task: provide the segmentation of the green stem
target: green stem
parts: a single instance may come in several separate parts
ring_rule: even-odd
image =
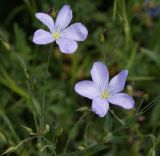
[[[36,116],[36,112],[35,114],[36,110],[36,107],[35,109],[34,104],[32,100],[31,88],[30,87],[29,81],[27,78],[27,84],[29,96],[29,105],[33,107],[31,108],[32,110],[33,115],[36,128],[36,133],[38,130],[38,124]]]
[[[136,81],[150,81],[159,80],[160,78],[160,77],[148,76],[132,76],[127,78],[129,79],[127,80]]]
[[[133,46],[130,57],[127,64],[126,68],[129,70],[132,66],[135,60],[136,56],[137,46],[138,48],[137,44],[134,44],[133,42]]]
[[[125,122],[119,118],[118,119],[118,115],[117,117],[114,112],[110,109],[109,108],[110,113],[123,125],[125,125]]]
[[[93,118],[94,114],[92,114],[88,122],[87,123],[86,127],[85,128],[84,141],[84,145],[87,146],[87,137],[89,125],[90,125]]]
[[[38,137],[39,136],[32,136],[34,137],[30,137],[26,139],[25,139],[19,143],[16,147],[16,149],[17,149],[25,143],[34,139]]]
[[[54,156],[57,156],[57,154],[54,149],[53,152]]]
[[[46,90],[45,89],[47,78],[49,65],[52,54],[52,50],[51,52],[53,46],[51,45],[48,50],[49,54],[48,55],[47,64],[44,76],[43,90],[42,94],[42,98],[41,113],[41,117],[42,115],[41,119],[40,124],[41,122],[41,131],[43,136],[44,136],[45,128],[45,104]],[[46,151],[44,149],[44,152],[42,154],[43,156],[46,155]],[[43,144],[43,140],[41,140],[42,146]]]
[[[44,108],[45,104],[45,100],[46,92],[44,88],[43,90],[42,97],[42,132],[45,128],[45,106]],[[43,88],[46,86],[47,77],[48,73],[49,64],[51,59],[52,54],[52,50],[51,52],[53,46],[52,45],[50,46],[48,51],[49,51],[47,62],[47,65],[44,77],[44,81]]]
[[[124,0],[119,1],[121,2],[122,12],[122,16],[124,21],[123,25],[124,23],[124,30],[126,38],[126,43],[128,47],[131,40],[132,41],[130,29],[130,26],[127,14],[126,3],[126,1]]]
[[[56,147],[52,145],[54,144],[53,143],[43,136],[40,136],[48,145],[45,146],[50,146],[52,150],[52,154],[51,155],[55,154],[53,155],[56,156],[57,156],[56,149],[55,151]],[[42,156],[44,156],[43,154]]]
[[[116,17],[117,5],[117,0],[114,0],[113,15],[113,21],[115,21]]]
[[[67,150],[67,149],[73,135],[73,133],[76,128],[81,122],[86,115],[86,113],[84,113],[79,119],[74,126],[71,131],[67,141],[65,145],[64,152],[65,154]]]

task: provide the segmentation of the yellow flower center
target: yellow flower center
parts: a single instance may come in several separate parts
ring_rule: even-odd
[[[105,92],[104,90],[101,94],[101,98],[106,99],[109,97],[109,92],[105,90]]]
[[[60,33],[58,32],[54,32],[53,34],[53,38],[56,40],[60,37]]]

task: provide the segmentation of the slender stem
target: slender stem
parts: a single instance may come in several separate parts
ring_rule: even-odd
[[[54,154],[54,156],[57,156],[57,154],[55,150],[53,150],[52,155]]]
[[[35,112],[34,109],[35,111],[34,105],[32,99],[32,97],[30,85],[28,79],[27,80],[27,84],[29,96],[29,105],[32,106],[32,111],[33,115],[36,128],[36,132],[38,129],[38,124]]]
[[[134,44],[132,49],[130,57],[127,64],[126,69],[129,70],[132,66],[136,57],[137,47],[138,47],[137,44]]]
[[[22,145],[27,142],[32,140],[38,137],[39,136],[32,136],[34,137],[30,137],[20,142],[16,147],[17,149]]]
[[[51,155],[55,154],[53,155],[56,156],[57,156],[56,149],[55,151],[56,147],[52,145],[54,144],[49,140],[43,136],[40,136],[42,140],[43,139],[48,145],[44,146],[47,147],[51,147],[52,151],[52,154]],[[44,156],[43,153],[42,156]]]
[[[84,139],[84,144],[86,147],[87,143],[87,137],[89,125],[90,125],[93,118],[94,114],[92,114],[85,128]]]
[[[44,108],[45,104],[45,99],[46,93],[45,89],[43,89],[43,91],[42,95],[43,93],[42,98],[42,130],[46,129],[45,128],[45,106]],[[52,45],[50,46],[48,51],[49,51],[47,63],[46,71],[45,72],[44,79],[43,88],[45,87],[47,79],[48,72],[50,60],[51,60],[52,52],[53,51],[51,51],[53,46]]]
[[[114,0],[113,15],[113,20],[114,22],[116,18],[117,6],[117,0]]]
[[[57,141],[58,141],[56,136],[55,138],[54,145],[56,146],[57,145]]]
[[[47,78],[49,65],[52,53],[52,51],[51,51],[53,46],[51,45],[48,50],[49,55],[48,53],[48,55],[47,64],[44,76],[43,90],[42,95],[42,99],[41,114],[42,117],[41,118],[40,124],[41,122],[41,128],[42,132],[41,130],[43,136],[44,136],[45,126],[45,106],[44,108],[45,104],[45,101],[46,93],[45,89]],[[44,149],[44,152],[42,154],[43,156],[46,155],[46,151]],[[41,140],[42,146],[43,144],[43,140]]]
[[[160,77],[150,76],[131,76],[133,77],[128,77],[128,80],[135,81],[150,81],[159,80],[160,78]]]
[[[84,113],[79,119],[74,126],[70,132],[70,134],[67,141],[65,145],[64,152],[65,154],[67,150],[67,149],[72,137],[73,133],[75,129],[81,122],[86,115],[86,113]]]
[[[110,113],[123,125],[125,125],[125,122],[119,118],[118,119],[118,115],[117,117],[114,112],[110,109],[109,108]]]
[[[144,99],[143,97],[138,107],[137,108],[136,115],[138,115],[140,109],[144,101]]]
[[[122,14],[122,15],[124,22],[123,23],[124,31],[126,38],[126,46],[129,46],[130,41],[132,41],[131,31],[130,30],[130,26],[128,18],[127,13],[126,1],[124,0],[119,1],[120,3],[118,4],[121,4]]]
[[[149,104],[148,102],[148,106],[147,104],[144,108],[143,107],[139,113],[140,114],[142,114],[149,110],[154,104],[154,102],[160,98],[160,95],[159,95],[153,99]]]
[[[19,142],[20,140],[20,139],[12,125],[12,123],[6,115],[7,114],[2,113],[4,114],[1,114],[4,121],[5,124],[6,122],[6,126],[7,125],[9,129],[12,134],[12,135],[15,139],[16,142]]]
[[[53,150],[54,156],[57,156],[57,153],[54,151]]]

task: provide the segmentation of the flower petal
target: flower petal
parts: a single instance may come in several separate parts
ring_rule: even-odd
[[[121,72],[111,79],[110,83],[109,84],[109,90],[110,94],[112,94],[122,91],[124,88],[126,80],[128,73],[128,71],[126,70],[122,70]]]
[[[88,32],[87,28],[82,24],[80,23],[76,23],[74,24],[73,24],[66,28],[63,32],[63,37],[71,40],[79,41],[83,41],[87,38]]]
[[[92,69],[91,70],[91,75],[94,82],[98,85],[101,90],[103,90],[107,88],[109,79],[109,75],[107,67],[102,63],[100,62],[95,62],[93,65]]]
[[[54,22],[52,18],[52,17],[45,13],[36,13],[35,15],[37,19],[38,19],[45,25],[49,28],[50,32],[53,32],[54,30]]]
[[[59,11],[55,24],[56,29],[58,29],[60,31],[65,29],[70,23],[72,19],[72,11],[69,5],[64,5],[60,11]]]
[[[113,95],[109,98],[109,102],[116,105],[120,106],[126,109],[132,109],[134,107],[135,103],[132,96],[127,95],[129,94],[121,93],[117,93]]]
[[[56,40],[56,42],[59,46],[61,52],[66,54],[70,54],[75,52],[78,46],[77,42],[72,40],[70,40],[63,38],[58,38],[60,39]]]
[[[91,81],[86,80],[78,82],[75,86],[75,91],[82,96],[86,97],[90,99],[92,99],[96,97],[97,95],[98,97],[98,91],[96,87],[96,85]]]
[[[98,98],[93,99],[92,104],[92,111],[96,113],[99,117],[104,117],[107,113],[109,108],[109,104],[107,100],[103,99],[96,97]]]
[[[34,34],[33,41],[35,44],[39,44],[42,45],[50,43],[54,41],[54,40],[51,33],[48,32],[44,30],[41,29],[37,30]]]

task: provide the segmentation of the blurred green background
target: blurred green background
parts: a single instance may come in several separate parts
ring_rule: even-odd
[[[2,0],[0,2],[0,155],[7,150],[6,156],[35,156],[40,155],[45,156],[56,155],[55,151],[61,156],[120,156],[160,156],[160,102],[159,98],[160,84],[160,1],[126,0],[99,0],[97,1],[89,0]],[[91,106],[91,101],[77,95],[74,91],[74,84],[80,80],[86,79],[90,79],[90,70],[93,63],[98,60],[103,62],[108,66],[111,78],[123,69],[129,69],[129,74],[125,91],[134,97],[136,102],[136,106],[134,110],[127,111],[118,107],[110,106],[115,111],[110,113],[104,118],[100,118],[88,111]],[[89,33],[87,40],[80,43],[77,51],[71,55],[65,55],[60,52],[57,45],[51,48],[51,56],[46,83],[44,84],[45,71],[46,71],[50,45],[41,46],[35,45],[32,42],[34,31],[39,28],[47,29],[33,16],[37,12],[45,12],[50,14],[55,18],[59,10],[65,4],[70,4],[73,11],[73,18],[72,23],[77,22],[81,22],[87,26]],[[45,92],[45,132],[43,132],[40,126],[42,96]],[[41,134],[45,139],[40,139]],[[67,150],[63,153],[65,146]],[[68,139],[68,146],[66,144]]]

